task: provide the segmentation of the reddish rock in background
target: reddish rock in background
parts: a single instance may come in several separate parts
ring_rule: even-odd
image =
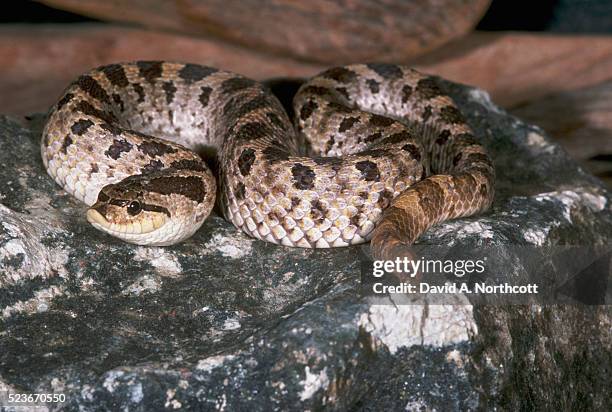
[[[497,104],[508,107],[535,100],[552,93],[567,90],[574,90],[612,79],[612,37],[601,35],[571,35],[536,33],[490,32],[476,32],[447,45],[412,62],[414,66],[452,80],[477,86],[489,92]]]
[[[172,1],[162,0],[135,1],[125,0],[105,1],[91,0],[39,0],[47,5],[104,20],[134,23],[152,28],[219,39],[276,55],[292,56],[300,60],[334,64],[344,64],[353,62],[406,60],[435,48],[472,30],[488,8],[490,0],[463,1],[459,0],[366,1],[346,0],[331,1],[323,0],[299,1],[284,0],[268,1],[253,0],[237,1],[213,0]]]
[[[543,99],[532,101],[515,108],[511,112],[527,122],[537,124],[557,139],[586,169],[606,182],[612,188],[612,80],[593,86],[577,90],[555,93]]]
[[[322,70],[323,66],[298,62],[288,58],[266,56],[251,50],[205,39],[120,26],[91,23],[66,25],[0,25],[0,54],[3,58],[0,64],[0,113],[18,115],[44,111],[56,100],[64,88],[80,74],[94,67],[114,62],[137,60],[171,60],[197,63],[234,71],[259,80],[274,76],[295,77],[310,76]]]

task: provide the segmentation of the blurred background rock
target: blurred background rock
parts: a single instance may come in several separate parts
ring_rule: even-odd
[[[526,121],[539,125],[552,135],[587,169],[612,187],[612,9],[612,2],[603,0],[475,1],[448,0],[376,1],[354,0],[294,2],[204,0],[182,1],[149,0],[101,2],[94,0],[44,0],[38,1],[9,0],[4,2],[0,23],[0,113],[21,116],[46,110],[74,77],[92,67],[112,62],[140,59],[175,60],[206,64],[238,72],[257,79],[310,76],[330,65],[369,61],[384,61],[402,63],[452,80],[477,86],[489,92],[492,100]]]

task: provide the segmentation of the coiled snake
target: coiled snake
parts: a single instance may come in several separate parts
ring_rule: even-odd
[[[46,169],[60,186],[90,207],[86,217],[96,228],[134,244],[167,246],[188,238],[200,227],[213,208],[216,196],[226,219],[251,236],[281,245],[320,248],[350,245],[372,240],[372,251],[376,257],[392,256],[436,222],[480,212],[490,207],[494,192],[494,169],[491,161],[452,100],[441,91],[435,79],[405,67],[386,64],[353,65],[329,69],[306,82],[294,97],[295,125],[291,121],[277,99],[265,86],[239,75],[200,65],[153,61],[106,65],[83,75],[70,85],[50,111],[42,136],[42,157]],[[197,153],[209,150],[217,151],[219,196],[214,175]]]

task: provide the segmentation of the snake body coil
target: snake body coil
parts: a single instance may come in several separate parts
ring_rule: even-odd
[[[409,244],[433,224],[451,218],[470,215],[489,208],[493,197],[494,170],[491,162],[452,100],[442,93],[434,79],[405,67],[384,64],[352,65],[327,70],[305,83],[294,98],[295,120],[294,126],[276,98],[260,83],[232,73],[198,65],[167,62],[145,61],[103,66],[77,78],[51,110],[43,132],[42,157],[48,172],[64,189],[89,206],[88,219],[95,227],[131,243],[168,246],[194,234],[213,208],[217,187],[213,174],[195,151],[216,151],[219,168],[219,204],[227,219],[253,237],[279,244],[303,247],[333,247],[360,243],[371,239],[375,256],[386,256]]]

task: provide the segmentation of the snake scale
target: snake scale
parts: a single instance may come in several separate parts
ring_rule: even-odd
[[[291,121],[276,97],[263,84],[236,74],[201,65],[154,61],[139,61],[103,66],[90,71],[71,83],[49,113],[41,141],[43,162],[48,172],[65,190],[88,205],[87,220],[97,228],[130,243],[161,246],[174,244],[191,236],[202,224],[217,201],[225,217],[250,236],[281,245],[316,248],[343,246],[371,240],[371,248],[376,258],[397,255],[433,224],[452,218],[471,215],[488,209],[494,196],[494,166],[452,99],[443,93],[435,79],[406,67],[388,64],[360,64],[331,68],[305,82],[294,97],[295,121]],[[198,153],[215,153],[218,168],[217,179]]]

